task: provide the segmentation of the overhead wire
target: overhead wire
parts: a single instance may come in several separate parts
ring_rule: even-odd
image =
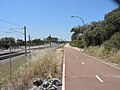
[[[22,25],[19,25],[12,22],[0,18],[0,22],[3,22],[3,23],[9,24],[9,25],[16,26],[16,27],[24,27]],[[13,30],[13,29],[23,29],[23,28],[13,28],[13,29],[11,28],[2,27],[2,28],[5,28],[10,30],[12,29],[14,32],[17,32],[23,34],[23,33],[16,30]],[[37,34],[37,35],[40,35],[40,32],[37,31],[34,31],[31,29],[30,28],[27,28],[27,30],[31,31],[33,33]],[[35,36],[33,38],[37,37],[36,38],[40,38]],[[1,27],[1,26],[0,27]],[[32,36],[31,36],[32,37]]]
[[[19,25],[6,20],[0,18],[0,22],[1,22],[11,25],[19,27],[23,26],[21,25]]]

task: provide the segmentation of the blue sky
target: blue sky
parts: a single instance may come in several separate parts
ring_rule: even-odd
[[[97,21],[102,20],[104,19],[104,15],[109,12],[118,7],[120,6],[113,2],[115,0],[1,0],[0,3],[0,37],[7,36],[12,36],[16,38],[23,38],[23,35],[19,33],[16,33],[12,31],[11,32],[10,34],[3,32],[10,31],[9,28],[22,28],[24,25],[27,26],[27,34],[30,34],[32,38],[41,38],[41,39],[45,38],[49,35],[63,39],[71,40],[70,39],[71,34],[70,32],[71,28],[78,25],[82,25],[82,23],[79,19],[75,18],[70,18],[70,16],[75,15],[82,17],[84,19],[85,23],[89,23],[93,21]],[[21,29],[20,29],[14,29],[20,32],[24,31]]]

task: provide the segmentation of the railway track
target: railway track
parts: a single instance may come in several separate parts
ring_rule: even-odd
[[[25,54],[25,51],[23,50],[19,50],[21,51],[11,52],[11,55],[9,52],[3,53],[0,54],[0,61],[7,59],[11,57],[14,57]],[[41,49],[50,48],[52,46],[46,46],[48,47],[43,47],[31,48],[30,50],[36,50]],[[28,51],[29,51],[29,49],[27,49]],[[30,52],[27,52],[27,54],[28,53]]]
[[[11,54],[7,53],[0,54],[0,61],[5,60],[3,59],[8,59],[8,58],[17,56],[25,54],[25,52],[23,51],[19,52],[11,52]],[[27,53],[29,53],[28,51]]]

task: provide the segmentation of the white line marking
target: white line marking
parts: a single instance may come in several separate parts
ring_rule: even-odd
[[[109,77],[120,78],[120,75],[104,75],[104,77]]]
[[[87,56],[94,59],[107,65],[115,68],[120,70],[120,68],[115,66],[111,64],[101,60],[94,57],[86,54],[85,53],[81,53],[84,54],[86,56]]]
[[[81,62],[84,66],[85,63],[81,61]]]
[[[101,82],[105,82],[97,75],[95,75],[97,79]]]
[[[77,76],[70,76],[74,78],[77,77],[79,76]]]
[[[85,53],[81,53],[89,57],[97,60],[98,61],[110,66],[120,70],[120,68],[115,66],[111,64],[101,60],[94,57],[86,54]],[[80,50],[75,49],[78,51]],[[73,49],[74,49],[74,48],[73,47]]]
[[[76,58],[78,58],[77,55]]]
[[[63,70],[62,83],[62,90],[65,90],[65,53],[64,53],[63,66]]]
[[[112,65],[112,64],[106,62],[96,58],[88,55],[84,54],[85,55],[92,58],[96,59],[98,61],[110,66],[120,70],[120,68]]]
[[[96,60],[105,64],[115,68],[120,70],[120,68],[112,65],[112,64],[105,62],[95,58]]]
[[[112,77],[116,77],[120,78],[120,75],[115,75]]]

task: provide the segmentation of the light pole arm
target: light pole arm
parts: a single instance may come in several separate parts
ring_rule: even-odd
[[[71,16],[71,18],[75,18],[74,17],[81,19],[81,20],[84,26],[85,24],[85,23],[83,19],[81,17],[77,16]]]
[[[71,18],[78,18],[82,21],[83,25],[84,26],[85,26],[85,22],[84,21],[81,17],[77,16],[71,16]],[[83,35],[84,33],[84,48],[86,48],[86,39],[85,41],[86,37],[86,33],[84,29]]]

